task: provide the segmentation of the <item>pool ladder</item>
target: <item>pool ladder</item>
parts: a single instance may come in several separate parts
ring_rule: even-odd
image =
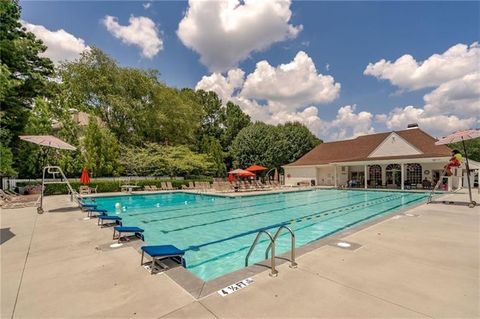
[[[295,235],[293,231],[287,226],[283,225],[284,226],[279,227],[273,237],[268,231],[264,230],[259,231],[248,252],[245,259],[245,267],[249,266],[248,265],[249,258],[257,244],[262,234],[267,235],[270,242],[265,252],[265,259],[268,259],[269,253],[271,249],[270,265],[271,271],[269,275],[272,277],[277,277],[278,273],[275,266],[276,262],[275,257],[276,259],[275,250],[277,237],[278,239],[283,229],[289,232],[291,236],[291,249],[290,268],[296,268],[297,264],[295,261]]]

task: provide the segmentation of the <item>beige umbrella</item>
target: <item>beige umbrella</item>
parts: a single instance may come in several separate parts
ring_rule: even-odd
[[[38,145],[50,147],[59,149],[72,150],[76,150],[76,147],[73,146],[52,135],[26,135],[22,136],[19,136],[22,140],[30,142]]]

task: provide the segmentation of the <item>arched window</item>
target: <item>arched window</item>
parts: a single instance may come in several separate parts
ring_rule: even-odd
[[[411,184],[421,184],[422,182],[422,167],[420,164],[416,163],[410,163],[406,165],[406,178],[410,183]]]
[[[399,164],[388,164],[386,168],[386,181],[387,187],[394,184],[398,186],[402,185],[401,184],[401,165]]]
[[[374,187],[378,185],[382,185],[382,173],[381,166],[379,165],[371,165],[369,168],[369,174],[370,186]]]

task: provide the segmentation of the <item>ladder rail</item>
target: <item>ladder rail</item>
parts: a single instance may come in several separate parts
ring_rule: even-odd
[[[72,187],[65,175],[63,171],[60,166],[54,166],[48,165],[43,168],[42,173],[42,181],[41,194],[39,202],[39,206],[37,208],[37,212],[40,214],[44,212],[43,207],[43,200],[45,188],[45,185],[49,183],[45,181],[46,173],[53,175],[55,179],[55,174],[60,174],[62,179],[62,181],[55,183],[62,183],[67,185],[68,191],[71,197],[71,201],[73,201],[76,192],[75,191]]]
[[[295,254],[296,244],[296,237],[292,229],[285,225],[281,225],[278,229],[273,237],[273,240],[275,244],[277,240],[277,239],[280,235],[283,229],[284,230],[288,231],[289,234],[290,232],[291,240],[291,249],[290,268],[296,268],[298,264],[296,263],[295,258],[296,252]],[[270,243],[267,248],[265,252],[265,259],[268,259],[268,256],[270,251],[272,247],[272,243]]]
[[[260,230],[257,234],[254,241],[251,246],[245,258],[245,267],[249,266],[248,265],[249,258],[257,244],[262,234],[266,234],[268,237],[272,246],[271,267],[271,271],[270,275],[271,277],[275,277],[279,274],[275,267],[275,242],[271,234],[265,230]]]
[[[431,203],[432,201],[433,196],[435,192],[439,187],[443,181],[443,180],[446,175],[447,170],[445,167],[440,176],[439,179],[436,184],[435,186],[430,193],[428,199],[427,203]]]

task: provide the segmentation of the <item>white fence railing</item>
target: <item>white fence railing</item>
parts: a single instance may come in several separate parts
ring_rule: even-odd
[[[119,177],[107,177],[91,178],[90,180],[91,182],[100,181],[116,181],[120,183],[131,183],[136,181],[149,180],[156,180],[154,179],[163,180],[184,180],[184,177],[157,176],[121,176]],[[43,179],[26,179],[6,178],[2,178],[2,189],[12,189],[17,187],[17,183],[41,183]],[[68,182],[79,182],[79,178],[68,178]],[[51,179],[46,179],[47,182]]]

